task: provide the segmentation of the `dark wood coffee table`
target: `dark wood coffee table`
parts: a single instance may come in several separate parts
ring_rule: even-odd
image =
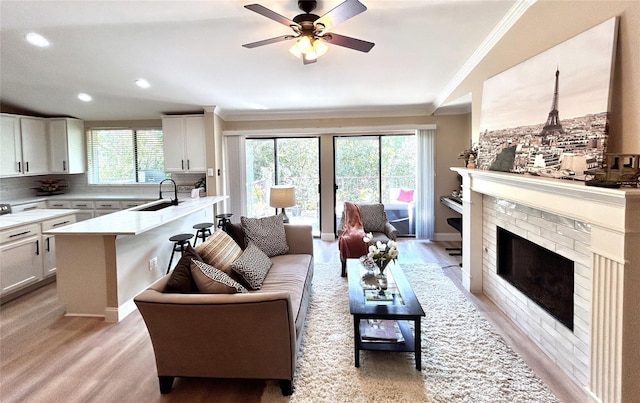
[[[354,348],[355,366],[359,367],[360,350],[370,350],[402,352],[414,352],[415,357],[416,369],[421,371],[421,319],[425,314],[401,268],[397,263],[389,265],[386,269],[391,271],[392,281],[389,288],[393,295],[393,301],[377,302],[367,301],[362,282],[362,276],[366,271],[361,265],[359,259],[347,259],[347,270],[348,276],[350,312],[353,316],[354,324]],[[369,319],[390,320],[396,321],[402,334],[405,342],[390,342],[363,340],[361,334],[360,323]],[[414,331],[412,332],[409,324],[410,320],[414,322]]]

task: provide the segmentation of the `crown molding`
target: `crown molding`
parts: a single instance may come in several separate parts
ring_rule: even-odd
[[[228,111],[216,106],[216,114],[226,121],[267,121],[290,120],[321,119],[354,118],[381,118],[400,117],[423,116],[429,116],[432,105],[422,104],[420,105],[382,106],[369,108],[345,109],[303,110],[284,110],[272,111],[268,110],[252,111],[236,111],[232,110]]]

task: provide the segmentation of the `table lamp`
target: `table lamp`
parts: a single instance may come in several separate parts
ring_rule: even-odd
[[[288,223],[289,219],[286,214],[285,208],[295,206],[295,190],[294,186],[288,185],[275,185],[270,188],[270,206],[276,208],[276,215],[278,207],[282,209],[284,223]]]

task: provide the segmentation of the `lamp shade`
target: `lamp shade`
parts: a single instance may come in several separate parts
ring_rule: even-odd
[[[295,206],[296,203],[295,198],[295,190],[294,186],[286,185],[277,185],[271,187],[270,192],[270,206],[276,208],[285,208]]]

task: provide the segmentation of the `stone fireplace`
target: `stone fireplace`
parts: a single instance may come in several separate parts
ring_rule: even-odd
[[[489,171],[452,168],[463,177],[463,283],[469,291],[486,295],[571,378],[584,387],[591,402],[628,402],[640,394],[637,377],[640,372],[640,189],[609,189],[593,187],[577,182]],[[498,232],[502,229],[573,262],[572,329],[498,273]]]

